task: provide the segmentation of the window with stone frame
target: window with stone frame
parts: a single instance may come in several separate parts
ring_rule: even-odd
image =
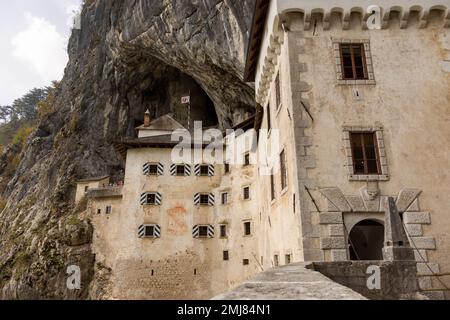
[[[347,159],[347,164],[350,181],[385,181],[389,180],[389,174],[384,140],[383,135],[383,128],[379,126],[372,127],[370,126],[353,126],[351,127],[344,127],[344,142]]]
[[[379,158],[378,149],[375,132],[350,132],[350,138],[352,149],[352,153],[354,170],[354,174],[359,175],[377,175],[381,174],[381,167]]]
[[[346,80],[367,80],[368,76],[366,60],[365,55],[364,44],[358,43],[341,43],[340,46],[341,63],[343,79]]]
[[[376,84],[374,74],[370,43],[369,39],[333,39],[333,44],[335,61],[338,84],[345,85],[372,85]]]

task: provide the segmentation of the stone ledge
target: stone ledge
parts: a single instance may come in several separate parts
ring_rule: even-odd
[[[426,276],[430,276],[434,274],[438,274],[440,272],[440,268],[438,264],[436,263],[417,263],[417,269],[418,275]]]
[[[404,215],[404,223],[407,224],[431,224],[431,218],[430,213],[426,212],[405,212]]]
[[[309,263],[298,263],[270,270],[257,275],[255,278],[228,292],[213,298],[213,300],[367,300],[366,298],[352,290],[333,281],[327,277],[316,271],[308,269]]]
[[[345,238],[343,237],[332,237],[330,238],[322,238],[321,241],[321,249],[325,249],[323,250],[330,249],[346,249],[346,245]]]
[[[411,237],[411,242],[412,240],[411,246],[414,248],[421,249],[436,250],[436,242],[434,238],[432,237]]]
[[[423,235],[423,228],[422,224],[406,224],[406,229],[410,237],[422,237]]]

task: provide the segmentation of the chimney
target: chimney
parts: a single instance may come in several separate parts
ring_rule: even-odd
[[[150,111],[147,109],[146,113],[145,111],[144,120],[144,127],[149,127],[151,122],[151,118]]]

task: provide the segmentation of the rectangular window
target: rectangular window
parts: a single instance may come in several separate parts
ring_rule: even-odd
[[[275,183],[275,179],[273,173],[272,173],[270,177],[271,189],[271,199],[272,201],[276,199]]]
[[[201,165],[200,168],[200,176],[209,176],[209,166],[207,165]]]
[[[285,264],[287,265],[291,264],[291,255],[289,254],[290,255],[285,255]]]
[[[245,266],[249,265],[249,259],[243,259],[243,265]]]
[[[267,106],[267,130],[270,131],[272,127],[271,126],[271,106],[270,101]]]
[[[230,173],[230,165],[229,163],[225,163],[224,165],[224,169],[225,173],[226,174]]]
[[[246,236],[250,236],[251,234],[251,222],[245,222],[244,225],[244,235]]]
[[[249,200],[250,198],[250,187],[245,187],[243,190],[243,196],[244,200]]]
[[[208,226],[200,226],[199,229],[199,237],[203,238],[207,238],[208,236]]]
[[[111,206],[107,206],[106,209],[106,214],[111,214],[112,212],[112,207]]]
[[[100,209],[98,209],[97,212],[97,214],[101,214],[102,210]]]
[[[155,227],[153,226],[145,226],[145,237],[154,237],[155,235]]]
[[[280,161],[281,179],[281,189],[284,190],[287,188],[287,175],[288,177],[287,171],[286,154],[285,150],[283,150],[280,155]]]
[[[274,266],[277,267],[279,266],[279,257],[280,256],[276,255],[274,257]]]
[[[276,105],[277,109],[279,109],[281,105],[281,94],[280,77],[280,73],[278,73],[275,80],[275,84],[276,98]]]
[[[177,165],[176,170],[176,175],[179,176],[185,176],[185,166],[183,165]]]
[[[227,225],[221,225],[220,228],[220,237],[223,238],[227,238]]]
[[[244,156],[244,166],[249,166],[250,164],[250,154],[248,153],[247,152]]]
[[[203,194],[201,195],[200,196],[200,204],[203,205],[209,205],[209,195],[207,194]]]
[[[156,194],[152,193],[147,195],[147,200],[146,204],[151,205],[155,205],[156,203]]]
[[[85,189],[85,193],[87,193],[89,189],[89,186],[86,186]]]
[[[225,261],[229,261],[229,251],[223,251],[223,260]]]
[[[228,203],[228,193],[222,193],[221,195],[221,199],[222,205],[227,205]]]
[[[366,56],[365,58],[364,44],[346,43],[341,43],[340,45],[341,61],[343,77],[344,80],[364,80],[368,79],[367,73]]]
[[[149,166],[149,175],[158,175],[158,165],[154,164],[153,164]]]
[[[376,134],[372,132],[373,133],[351,133],[350,135],[352,150],[352,154],[354,166],[354,174],[367,175],[381,175],[381,169],[377,147]]]

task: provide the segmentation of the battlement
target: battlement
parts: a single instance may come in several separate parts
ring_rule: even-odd
[[[367,29],[366,21],[372,13],[368,8],[372,6],[378,6],[381,10],[383,24],[382,28],[388,28],[390,19],[394,16],[399,16],[402,28],[406,28],[411,22],[410,17],[416,16],[421,28],[426,27],[430,19],[437,18],[432,15],[432,11],[439,11],[441,20],[445,23],[445,27],[450,27],[450,14],[448,2],[440,0],[397,0],[393,1],[389,0],[379,0],[375,1],[369,0],[352,1],[346,0],[336,0],[332,1],[326,0],[307,1],[285,0],[279,0],[272,3],[271,8],[271,15],[284,15],[294,12],[304,13],[304,29],[309,31],[313,24],[314,17],[322,17],[325,31],[331,27],[333,15],[340,16],[341,25],[344,30],[349,29],[351,25],[351,16],[355,13],[362,15],[362,28]]]

